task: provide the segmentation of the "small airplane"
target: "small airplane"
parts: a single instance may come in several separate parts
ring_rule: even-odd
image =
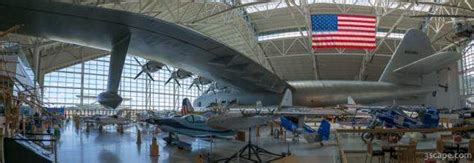
[[[140,112],[136,114],[136,121],[139,122],[146,122],[148,119],[153,118],[157,118],[161,116],[159,112],[156,112],[149,110],[145,112]]]
[[[308,143],[317,142],[318,142],[323,146],[322,140],[327,140],[329,139],[330,131],[330,123],[326,120],[321,121],[320,126],[317,131],[314,129],[307,125],[303,123],[302,122],[302,127],[300,127],[301,123],[298,123],[300,119],[296,117],[292,117],[282,116],[280,118],[280,123],[282,127],[296,135],[296,139],[301,133]]]
[[[369,123],[367,127],[369,129],[373,129],[377,127],[381,127],[382,126],[388,128],[402,128],[400,129],[408,128],[412,129],[429,128],[436,128],[440,127],[439,124],[439,111],[433,107],[429,107],[421,110],[419,109],[407,109],[402,107],[396,106],[388,107],[384,109],[372,109],[370,113],[372,115],[372,119]],[[364,141],[370,141],[374,139],[374,134],[369,132],[364,132],[361,136]],[[406,114],[405,111],[411,112],[411,115]],[[400,139],[402,135],[398,135]],[[417,114],[414,116],[415,112]]]
[[[114,125],[126,125],[130,123],[131,123],[130,114],[131,113],[126,114],[125,117],[123,117],[121,116],[123,112],[124,111],[120,110],[114,115],[110,115],[112,116],[106,115],[96,115],[84,117],[82,117],[82,120],[87,123],[91,123],[99,126]]]
[[[191,149],[191,144],[184,142],[180,141],[178,135],[183,135],[195,138],[210,138],[214,137],[219,138],[224,138],[234,136],[235,132],[232,130],[225,130],[213,128],[208,126],[206,122],[207,118],[203,116],[194,114],[189,114],[184,116],[176,116],[164,118],[151,118],[147,120],[148,123],[157,125],[161,130],[168,132],[168,137],[163,138],[167,144],[172,144],[185,149]]]

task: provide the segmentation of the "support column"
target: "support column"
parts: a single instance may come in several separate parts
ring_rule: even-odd
[[[84,105],[84,72],[85,74],[84,68],[85,64],[84,63],[84,58],[83,49],[85,48],[81,48],[80,50],[81,60],[81,82],[80,89],[81,87],[80,92],[80,104],[81,106]]]
[[[114,42],[111,52],[111,57],[110,61],[108,78],[107,89],[106,91],[99,94],[97,98],[99,103],[108,108],[116,109],[121,103],[124,99],[118,94],[118,90],[126,57],[127,52],[130,40],[130,32],[127,35]]]

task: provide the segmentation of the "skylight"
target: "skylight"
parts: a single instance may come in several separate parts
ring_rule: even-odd
[[[371,6],[371,4],[374,4],[376,0],[306,0],[308,4],[324,3],[341,4],[353,5],[362,6]],[[260,12],[264,11],[288,7],[286,3],[284,1],[280,1],[278,2],[271,2],[262,4],[254,5],[245,8],[248,13],[250,13]],[[425,12],[429,11],[429,5],[426,5],[420,4],[413,7],[412,10],[419,11],[425,11]],[[400,2],[393,2],[387,7],[392,8],[396,8]],[[246,3],[255,2],[255,0],[243,0],[243,4],[244,2]],[[409,3],[405,3],[403,7],[400,8],[402,9],[406,8],[405,9],[410,5]],[[295,1],[296,4],[299,5],[299,1]]]

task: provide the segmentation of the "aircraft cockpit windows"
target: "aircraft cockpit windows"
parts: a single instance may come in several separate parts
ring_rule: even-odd
[[[188,115],[184,117],[183,117],[187,122],[192,123],[194,122],[194,118],[193,115]]]
[[[183,117],[188,123],[204,123],[206,122],[206,118],[202,116],[198,115],[187,115]]]

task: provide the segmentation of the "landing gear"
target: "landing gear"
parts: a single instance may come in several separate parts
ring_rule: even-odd
[[[176,135],[175,134],[171,132],[169,132],[168,135],[169,136],[162,139],[165,140],[166,144],[168,145],[172,145],[173,139],[177,140],[178,141],[179,141],[179,137],[175,136],[177,137],[175,138],[172,137]]]
[[[168,135],[169,136],[162,139],[165,140],[166,144],[169,145],[174,145],[178,147],[180,149],[192,150],[191,149],[191,144],[184,142],[180,141],[178,135],[174,133],[170,132],[169,131]]]
[[[252,144],[251,139],[251,130],[249,127],[249,138],[248,143],[237,152],[231,156],[231,157],[218,160],[215,162],[219,162],[223,161],[227,163],[236,158],[239,158],[255,162],[269,162],[280,159],[291,154],[287,153],[277,154],[266,150],[256,145]],[[264,161],[260,156],[261,156],[264,155],[275,157],[273,159],[267,160]],[[257,159],[252,158],[253,155]]]

